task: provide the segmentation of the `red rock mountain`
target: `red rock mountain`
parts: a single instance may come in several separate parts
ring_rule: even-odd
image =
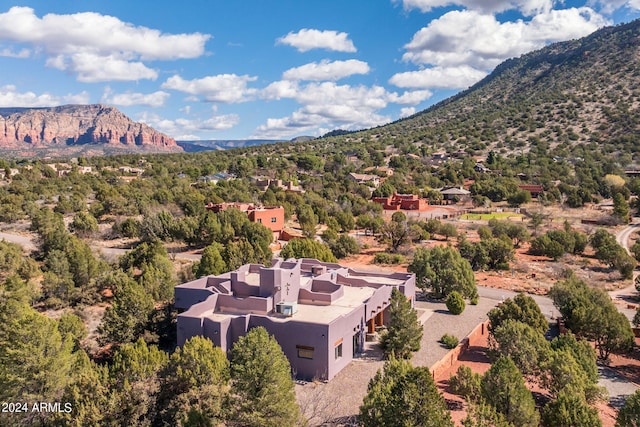
[[[0,108],[0,148],[47,147],[64,145],[105,144],[123,147],[141,146],[158,149],[162,151],[182,151],[174,139],[157,131],[145,124],[134,122],[116,108],[95,103],[94,105],[70,105],[42,108]]]

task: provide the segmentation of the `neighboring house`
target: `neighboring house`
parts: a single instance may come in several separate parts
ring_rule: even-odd
[[[476,163],[473,170],[479,173],[489,173],[492,171],[483,164],[479,162],[480,163]]]
[[[443,195],[443,200],[451,201],[458,200],[462,200],[470,197],[471,192],[463,188],[455,187],[445,187],[437,190]]]
[[[363,352],[365,339],[388,321],[388,307],[392,289],[399,289],[414,305],[415,299],[415,275],[407,273],[390,273],[359,271],[332,263],[327,263],[312,259],[274,259],[270,267],[255,264],[245,265],[234,271],[217,276],[204,277],[175,287],[175,307],[185,310],[177,317],[177,343],[182,346],[192,336],[206,336],[224,351],[228,351],[237,340],[251,329],[262,325],[277,340],[290,363],[295,378],[329,380]]]
[[[542,185],[532,184],[521,184],[523,185],[518,185],[519,190],[524,190],[530,192],[532,198],[538,198],[539,195],[544,192],[544,188]]]
[[[382,204],[384,210],[425,210],[429,204],[427,200],[421,198],[417,195],[411,194],[399,194],[395,193],[391,196],[387,197],[377,197],[373,198],[373,202]]]
[[[120,168],[119,166],[119,171],[123,173],[130,174],[142,175],[145,171],[144,169],[131,167],[127,166],[121,166]]]
[[[380,177],[376,175],[354,173],[350,173],[347,178],[354,182],[359,184],[363,184],[377,188],[380,184]]]
[[[366,172],[372,172],[374,171],[379,172],[384,174],[388,177],[393,175],[395,173],[394,172],[393,168],[388,167],[384,166],[372,166],[365,169],[363,170]]]
[[[269,188],[273,188],[282,189],[288,192],[299,193],[303,193],[306,191],[300,187],[302,186],[297,185],[292,181],[285,181],[278,179],[274,179],[266,178],[262,179],[258,177],[255,181],[256,185],[260,191],[265,191]]]
[[[274,235],[274,240],[279,239],[281,233],[284,228],[284,221],[285,213],[283,207],[265,207],[259,206],[249,203],[220,203],[216,204],[210,203],[205,206],[206,209],[217,213],[230,208],[235,208],[247,214],[250,221],[262,224],[273,231]]]
[[[198,178],[198,181],[207,183],[211,183],[216,184],[220,181],[230,181],[236,179],[236,176],[232,174],[222,173],[217,173],[210,175],[202,176]]]

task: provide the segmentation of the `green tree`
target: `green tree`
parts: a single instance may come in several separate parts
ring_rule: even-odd
[[[559,394],[557,398],[546,405],[542,411],[542,421],[544,426],[549,427],[597,427],[602,425],[597,409],[589,406],[583,395],[576,393],[570,388],[565,388]]]
[[[461,256],[459,252],[452,247],[448,246],[437,246],[431,249],[423,248],[418,248],[415,253],[414,258],[407,270],[416,274],[416,279],[418,286],[422,289],[430,288],[438,299],[445,297],[452,291],[458,291],[464,298],[472,298],[477,295],[477,290],[473,271],[468,261]]]
[[[447,308],[452,314],[457,315],[461,314],[464,310],[466,305],[464,300],[461,294],[457,291],[453,291],[447,296],[446,300],[446,304]]]
[[[403,245],[409,242],[410,235],[409,232],[409,228],[404,214],[400,212],[395,212],[392,217],[392,220],[386,223],[382,226],[378,240],[382,243],[386,244],[391,252],[395,252]]]
[[[450,223],[445,223],[447,224],[442,224],[442,225],[438,230],[437,234],[439,234],[445,237],[445,241],[447,241],[452,237],[456,237],[458,234],[458,230],[456,226],[454,224]]]
[[[640,389],[632,395],[627,397],[624,405],[619,411],[616,420],[616,427],[640,427]]]
[[[553,259],[557,261],[565,253],[565,249],[562,244],[556,241],[551,239],[547,234],[536,237],[531,243],[530,249],[530,253],[534,255],[539,255],[546,256]]]
[[[488,314],[490,322],[489,331],[493,331],[507,320],[515,320],[527,324],[543,335],[549,328],[549,324],[547,320],[534,299],[530,296],[520,292],[516,297],[506,299],[498,306],[490,310]]]
[[[262,327],[252,329],[235,343],[230,354],[232,384],[231,382],[232,422],[247,426],[273,427],[297,425],[301,418],[300,412],[296,402],[290,365],[276,340]]]
[[[384,368],[378,371],[374,377],[370,380],[367,393],[360,408],[359,422],[365,427],[382,426],[410,426],[445,427],[454,425],[444,400],[438,391],[430,372],[426,367],[412,367],[407,361],[393,359],[386,362]]]
[[[224,421],[227,415],[225,411],[225,403],[228,397],[230,375],[229,362],[225,354],[219,347],[215,347],[209,339],[202,337],[192,337],[172,355],[164,373],[164,382],[159,405],[162,409],[162,418],[165,424],[172,425],[218,425]]]
[[[53,415],[52,425],[57,425],[79,427],[104,425],[104,421],[109,415],[111,408],[108,370],[106,366],[100,366],[91,361],[85,352],[79,352],[73,368],[73,373],[71,383],[67,385],[60,401],[71,405],[72,412],[60,412]]]
[[[602,388],[597,385],[597,377],[594,381],[576,359],[570,349],[560,349],[552,352],[550,356],[544,363],[544,372],[541,378],[541,382],[544,386],[552,395],[558,397],[563,390],[570,388],[574,394],[579,394],[589,401],[593,401],[607,393]]]
[[[73,340],[62,336],[58,330],[57,321],[48,318],[21,302],[9,300],[0,304],[0,402],[22,402],[59,401],[66,385],[70,382],[74,360],[73,349]],[[46,419],[38,419],[40,414],[29,413],[19,419],[13,414],[0,414],[0,424],[25,426],[45,424]],[[50,415],[42,415],[47,419]],[[14,417],[6,419],[7,415]]]
[[[154,306],[153,299],[142,286],[121,271],[115,271],[110,280],[114,287],[114,297],[111,306],[106,311],[98,330],[101,335],[100,342],[105,343],[126,343],[135,341],[144,331]]]
[[[468,401],[477,401],[480,397],[480,388],[482,377],[479,373],[475,373],[467,366],[461,365],[457,370],[455,375],[452,375],[449,380],[449,385],[453,393],[464,397]]]
[[[69,337],[76,344],[76,348],[79,348],[79,343],[88,336],[88,331],[81,318],[72,313],[65,313],[58,319],[58,330],[63,338]]]
[[[203,252],[201,260],[198,263],[194,264],[194,272],[197,278],[208,275],[218,275],[224,273],[226,270],[226,265],[222,257],[221,252],[224,248],[218,243],[212,243],[211,245],[207,246]]]
[[[517,427],[505,419],[507,418],[501,413],[497,411],[495,407],[483,402],[476,403],[472,403],[469,407],[466,418],[462,422],[463,427]]]
[[[574,278],[556,283],[549,294],[565,320],[566,326],[577,335],[581,335],[595,342],[600,360],[606,360],[612,352],[627,352],[633,347],[634,338],[630,323],[624,314],[619,312],[606,292],[599,289],[589,288],[585,283]]]
[[[540,372],[544,362],[547,360],[551,352],[550,345],[543,335],[537,330],[526,324],[516,320],[508,319],[501,323],[498,327],[494,328],[491,333],[490,344],[491,352],[498,355],[510,357],[524,375],[534,375]]]
[[[394,288],[391,294],[388,311],[390,319],[387,330],[381,338],[381,345],[386,354],[403,359],[407,359],[411,358],[413,352],[418,351],[423,333],[422,325],[418,322],[417,312],[403,293]]]
[[[160,374],[168,362],[168,355],[153,345],[147,345],[143,339],[139,338],[136,342],[123,345],[114,353],[113,362],[110,368],[110,384],[113,390],[110,397],[113,408],[105,425],[123,425],[141,427],[151,426],[156,418],[158,409],[157,400],[161,390]]]
[[[574,334],[570,333],[565,333],[554,338],[551,342],[551,348],[555,351],[565,350],[569,351],[577,363],[578,363],[585,374],[589,382],[596,384],[598,381],[599,375],[598,377],[597,357],[595,349],[584,339],[578,340]]]
[[[70,229],[77,235],[81,237],[88,237],[94,234],[98,231],[98,224],[96,218],[90,213],[85,211],[81,211],[76,214],[71,224],[70,225]]]
[[[626,199],[623,194],[618,192],[614,195],[613,200],[613,216],[619,219],[621,222],[628,223],[630,219],[630,212],[629,205]]]
[[[316,228],[318,224],[318,218],[314,212],[311,206],[305,204],[301,204],[296,207],[296,217],[304,235],[309,238],[313,238],[316,233]]]
[[[146,292],[152,296],[155,301],[169,301],[173,296],[173,291],[175,284],[174,269],[166,250],[159,240],[154,240],[149,242],[145,242],[128,252],[120,258],[120,267],[125,271],[136,277],[138,281],[144,288]]]
[[[517,426],[526,427],[526,426],[537,427],[539,423],[539,415],[535,407],[535,402],[531,393],[527,388],[522,375],[513,361],[507,357],[500,357],[485,374],[481,382],[482,395],[486,402],[494,406],[498,411],[506,416],[507,420]]]
[[[360,247],[357,242],[354,238],[346,234],[341,234],[334,240],[328,242],[329,245],[332,252],[336,258],[344,258],[349,255],[359,253]]]
[[[304,239],[294,239],[290,240],[280,253],[280,257],[285,259],[294,258],[313,258],[325,262],[336,262],[337,260],[328,246],[313,239],[306,238]]]

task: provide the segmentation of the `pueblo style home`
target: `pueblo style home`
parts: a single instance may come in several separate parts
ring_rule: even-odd
[[[354,270],[334,263],[321,262],[314,259],[274,259],[271,266],[245,265],[234,271],[215,276],[204,277],[175,287],[175,306],[184,311],[178,316],[177,325],[178,345],[183,345],[191,336],[206,336],[225,351],[229,350],[235,341],[251,328],[262,326],[278,341],[290,363],[296,378],[330,380],[354,358],[363,352],[365,339],[388,320],[387,310],[392,289],[396,288],[414,303],[415,299],[415,275],[407,273],[386,273]]]

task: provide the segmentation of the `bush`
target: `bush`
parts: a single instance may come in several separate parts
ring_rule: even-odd
[[[405,256],[398,254],[392,254],[381,252],[375,254],[373,261],[374,264],[391,264],[395,265],[403,263],[405,260]]]
[[[475,306],[476,305],[477,305],[479,301],[479,297],[476,295],[477,296],[473,296],[470,300],[470,304]]]
[[[466,305],[464,300],[461,294],[457,291],[453,291],[447,296],[446,303],[447,308],[452,314],[457,315],[461,314],[464,310]]]
[[[459,341],[455,336],[448,334],[446,334],[441,337],[440,342],[445,348],[450,349],[456,348],[459,342]]]
[[[449,384],[453,393],[461,396],[469,400],[477,400],[480,394],[481,375],[473,372],[468,366],[460,366],[455,375],[452,375],[449,380]]]

